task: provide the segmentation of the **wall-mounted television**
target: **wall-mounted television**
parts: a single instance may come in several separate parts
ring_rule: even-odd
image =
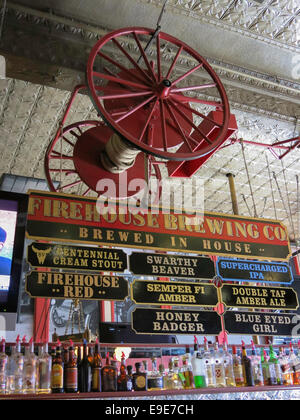
[[[4,191],[0,191],[0,322],[1,320],[0,330],[3,329],[3,322],[6,331],[14,331],[17,317],[19,291],[21,279],[25,236],[25,230],[27,214],[28,196],[24,194],[13,193]]]

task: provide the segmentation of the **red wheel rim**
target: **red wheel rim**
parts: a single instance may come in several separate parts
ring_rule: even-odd
[[[81,177],[74,163],[74,150],[77,140],[85,131],[94,127],[105,126],[101,121],[84,121],[82,122],[77,122],[66,127],[58,133],[47,149],[44,162],[45,173],[48,185],[51,191],[61,192],[85,196],[90,195],[93,191],[91,187],[87,185]]]
[[[163,158],[174,160],[187,160],[196,159],[213,151],[221,145],[227,132],[230,114],[229,104],[225,90],[219,78],[206,60],[190,47],[181,41],[163,32],[158,33],[152,52],[154,51],[154,62],[143,48],[156,31],[146,28],[123,28],[108,34],[98,41],[90,53],[87,68],[87,82],[94,105],[107,124],[125,140],[147,153]],[[219,127],[218,136],[212,141],[201,130],[194,119],[210,120],[206,113],[195,108],[197,106],[210,107],[209,111],[217,109],[223,112],[223,120]],[[162,56],[167,47],[170,51],[171,62],[166,66]],[[133,45],[141,61],[133,57],[130,50]],[[191,135],[196,130],[202,139],[196,142]],[[193,80],[199,80],[208,79],[208,83],[193,84]],[[183,144],[179,154],[173,147]],[[181,59],[185,59],[185,69],[182,72]],[[202,92],[202,97],[190,96]]]

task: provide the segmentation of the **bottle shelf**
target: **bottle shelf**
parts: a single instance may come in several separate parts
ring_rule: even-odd
[[[84,399],[120,399],[118,398],[127,399],[133,399],[149,397],[156,397],[184,395],[209,394],[247,393],[267,392],[288,391],[300,390],[300,385],[290,385],[288,386],[274,386],[252,387],[231,387],[209,388],[182,390],[172,390],[128,392],[121,392],[79,393],[44,394],[39,395],[35,394],[22,394],[0,395],[0,400],[61,400]]]

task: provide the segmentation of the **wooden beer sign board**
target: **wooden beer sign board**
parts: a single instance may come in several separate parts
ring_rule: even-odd
[[[66,272],[53,272],[33,271],[26,275],[25,291],[32,297],[38,297],[62,299],[74,299],[97,300],[110,300],[123,301],[128,295],[128,283],[125,278],[117,276],[102,276],[94,274],[81,274]]]
[[[72,242],[166,251],[176,251],[200,254],[276,260],[287,260],[291,254],[290,246],[286,228],[278,221],[212,213],[190,217],[187,213],[180,213],[175,210],[153,209],[132,209],[121,203],[115,203],[112,209],[104,211],[97,199],[92,198],[37,191],[31,191],[29,197],[27,224],[27,237],[31,239],[52,240],[63,242]]]
[[[265,262],[236,259],[218,258],[216,266],[217,275],[221,277],[222,280],[227,281],[241,281],[252,282],[273,283],[277,283],[289,285],[294,281],[290,267],[287,263],[273,262]]]
[[[262,309],[285,310],[296,310],[299,306],[297,293],[291,288],[274,287],[266,286],[265,287],[259,286],[247,286],[241,285],[223,284],[220,290],[222,301],[227,307],[235,307]]]
[[[183,334],[204,335],[218,335],[222,329],[220,316],[214,311],[199,311],[177,310],[142,308],[136,308],[132,313],[131,325],[133,330],[138,334],[165,335],[171,335],[175,334],[179,335]]]
[[[27,247],[27,262],[31,264],[34,267],[55,268],[98,271],[123,272],[127,269],[127,256],[124,251],[116,249],[110,249],[87,247],[58,244],[32,243]]]
[[[300,317],[298,314],[280,313],[256,312],[227,311],[223,316],[227,333],[231,334],[246,335],[273,336],[293,336],[295,337],[299,335],[300,327]]]
[[[131,285],[131,299],[134,303],[139,304],[164,305],[166,304],[174,306],[178,305],[183,306],[194,306],[213,307],[217,305],[218,301],[218,289],[212,284],[170,281],[170,282],[139,280],[135,279]]]
[[[147,253],[133,252],[129,257],[129,262],[130,270],[134,275],[153,276],[166,276],[175,278],[212,279],[215,275],[214,263],[210,258],[204,257],[177,255],[172,255],[153,253]]]

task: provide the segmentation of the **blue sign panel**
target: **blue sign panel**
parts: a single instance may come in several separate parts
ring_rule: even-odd
[[[241,281],[263,283],[277,283],[289,285],[294,281],[290,267],[287,263],[269,262],[250,260],[218,258],[216,266],[216,274],[221,277],[222,280],[227,281]]]

